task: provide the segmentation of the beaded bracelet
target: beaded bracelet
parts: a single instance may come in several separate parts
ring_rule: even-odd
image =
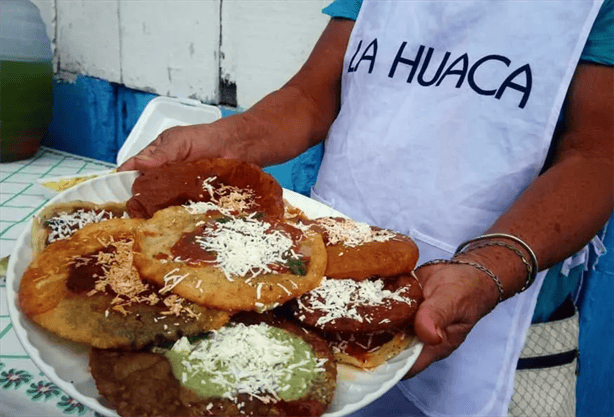
[[[430,265],[442,264],[453,265],[468,265],[473,267],[485,273],[493,280],[496,285],[498,290],[499,296],[498,302],[503,301],[503,297],[504,291],[502,283],[499,279],[492,271],[480,264],[475,262],[453,259],[437,259],[426,262],[418,267],[421,268]]]
[[[468,252],[472,250],[488,246],[500,246],[509,249],[518,255],[525,266],[527,270],[527,277],[524,285],[521,289],[520,292],[524,291],[532,284],[536,277],[538,270],[538,262],[535,254],[528,244],[515,236],[502,233],[493,233],[479,236],[475,238],[466,241],[459,245],[455,252],[454,256]],[[505,242],[497,240],[491,240],[496,238],[508,239],[514,241],[524,248],[531,258],[529,262],[521,251],[517,248]]]

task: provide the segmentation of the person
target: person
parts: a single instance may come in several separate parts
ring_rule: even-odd
[[[420,265],[416,272],[426,296],[415,317],[414,331],[425,346],[407,377],[382,399],[361,411],[359,415],[506,415],[512,394],[516,366],[548,268],[584,259],[591,242],[613,211],[614,81],[611,35],[614,31],[612,0],[588,0],[580,2],[511,1],[417,2],[337,0],[323,10],[332,17],[304,65],[287,83],[245,111],[209,124],[169,128],[135,157],[121,166],[119,170],[146,170],[163,164],[212,157],[237,158],[265,166],[285,162],[324,141],[324,156],[310,196],[358,220],[411,235],[420,247]]]

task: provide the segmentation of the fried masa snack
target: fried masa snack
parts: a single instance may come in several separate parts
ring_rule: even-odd
[[[216,202],[232,200],[237,198],[236,192],[249,194],[249,205],[240,204],[236,211],[246,214],[257,212],[261,212],[281,219],[284,211],[282,187],[270,174],[265,173],[259,166],[247,162],[230,159],[203,159],[198,161],[169,164],[144,172],[133,181],[132,196],[127,203],[127,208],[131,217],[150,218],[157,211],[172,206],[180,206],[190,202]],[[243,197],[238,197],[239,202],[244,201]]]
[[[400,353],[410,345],[414,338],[408,334],[417,308],[423,297],[420,284],[413,273],[418,257],[418,249],[411,238],[392,231],[375,227],[350,219],[338,217],[323,217],[312,220],[290,207],[287,211],[287,219],[301,227],[308,227],[318,231],[323,235],[327,251],[327,262],[326,277],[319,287],[288,303],[289,312],[301,323],[320,332],[330,344],[338,363],[365,369],[374,368]]]
[[[270,223],[255,216],[244,218],[210,218],[206,220],[191,214],[182,207],[170,207],[157,212],[139,228],[135,248],[135,263],[143,279],[162,285],[173,282],[173,292],[182,297],[207,307],[233,311],[263,311],[284,303],[318,286],[326,267],[326,252],[321,236],[316,233],[303,234],[280,220]]]
[[[32,226],[31,243],[34,255],[38,254],[48,245],[56,240],[67,239],[79,229],[90,223],[95,223],[113,218],[118,218],[127,217],[126,206],[126,202],[109,202],[101,204],[80,200],[53,204],[47,206],[39,213],[34,217]]]
[[[245,326],[258,326],[260,322],[286,334],[286,337],[300,339],[306,343],[319,365],[319,370],[314,375],[300,397],[284,400],[280,395],[266,391],[248,393],[245,388],[235,388],[236,392],[228,397],[216,396],[205,396],[183,385],[174,375],[171,363],[163,354],[148,352],[133,352],[93,349],[90,355],[90,368],[99,392],[117,411],[122,416],[203,416],[207,415],[222,416],[252,415],[259,416],[321,416],[332,401],[336,386],[336,368],[332,353],[326,342],[314,333],[302,329],[286,321],[261,321],[256,318],[256,322],[244,323]],[[280,367],[285,367],[288,373],[291,367],[280,362],[276,365],[278,372]],[[259,378],[262,374],[252,375],[248,372],[243,378]],[[206,352],[214,357],[218,352],[214,350]],[[254,385],[244,382],[243,387]],[[286,356],[297,357],[295,353]],[[260,347],[267,349],[266,345]]]
[[[349,365],[357,368],[366,369],[372,369],[383,364],[388,360],[398,355],[412,344],[417,338],[406,331],[399,330],[395,331],[388,331],[384,330],[370,333],[323,333],[322,335],[327,341],[332,349],[334,355],[335,361],[339,364]]]
[[[361,368],[373,368],[382,364],[387,360],[397,355],[410,345],[414,338],[409,335],[416,312],[423,297],[419,281],[411,273],[393,278],[379,279],[371,278],[359,281],[351,279],[325,279],[320,286],[288,304],[289,310],[300,323],[319,332],[328,342],[332,349],[337,362]]]
[[[187,302],[172,294],[162,294],[154,285],[142,283],[132,263],[132,248],[135,231],[142,223],[143,219],[113,219],[103,222],[90,224],[77,231],[71,238],[54,242],[45,248],[31,263],[22,277],[19,292],[19,302],[22,312],[35,323],[63,338],[101,348],[123,347],[137,349],[159,340],[174,340],[181,336],[219,328],[229,320],[229,313],[217,310],[209,309]]]
[[[371,278],[359,281],[351,279],[324,279],[319,287],[303,295],[290,303],[290,307],[296,319],[307,326],[327,332],[361,333],[383,331],[393,331],[406,328],[411,326],[419,305],[423,299],[422,288],[416,277],[412,273],[391,278],[381,279]]]
[[[305,220],[297,216],[293,220],[304,224],[322,234],[327,251],[328,261],[325,275],[330,278],[350,278],[356,280],[362,280],[371,277],[393,277],[403,274],[411,273],[415,267],[419,256],[418,248],[414,241],[409,237],[387,229],[383,229],[347,218],[339,217],[322,217],[312,220]]]

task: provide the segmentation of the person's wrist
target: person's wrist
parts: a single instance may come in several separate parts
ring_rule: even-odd
[[[479,247],[457,254],[454,259],[470,261],[482,265],[496,275],[500,281],[503,288],[503,292],[502,299],[506,299],[511,297],[521,291],[526,281],[527,271],[525,266],[521,259],[515,253],[504,247],[494,246]]]
[[[458,255],[462,253],[490,246],[496,246],[507,249],[517,255],[525,267],[527,272],[524,285],[519,292],[526,290],[534,281],[539,270],[539,263],[536,254],[532,249],[525,241],[514,235],[506,233],[493,232],[481,235],[461,243],[456,250],[454,256]]]
[[[493,274],[476,261],[467,259],[439,259],[422,264],[418,270],[427,269],[430,276],[444,276],[453,277],[453,282],[455,295],[455,299],[463,304],[469,317],[473,317],[476,322],[482,317],[495,308],[497,304],[501,301],[501,295],[499,287],[495,282],[499,279]],[[443,281],[437,284],[448,287],[451,283]]]

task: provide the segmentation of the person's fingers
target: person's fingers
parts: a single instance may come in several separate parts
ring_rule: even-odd
[[[425,344],[418,358],[410,370],[405,376],[404,378],[410,378],[421,372],[434,362],[447,357],[464,341],[472,326],[468,324],[460,323],[462,324],[453,324],[449,326],[442,332],[443,336],[443,339],[441,343],[431,345]]]
[[[126,171],[132,171],[137,169],[135,163],[134,158],[131,158],[127,160],[117,168],[118,173],[119,172]]]
[[[117,170],[118,172],[136,170],[143,170],[155,168],[165,163],[158,159],[153,158],[145,154],[138,154],[124,162]]]
[[[414,330],[417,337],[425,344],[418,358],[410,370],[405,377],[408,378],[417,374],[423,370],[434,361],[440,359],[448,349],[447,336],[444,331],[449,323],[454,320],[446,310],[444,306],[450,303],[440,300],[445,304],[439,305],[436,304],[437,300],[441,298],[434,293],[431,298],[426,298],[421,304],[416,314],[414,321]],[[435,303],[433,305],[432,299]]]
[[[153,142],[133,157],[128,160],[120,167],[119,171],[134,170],[142,171],[159,167],[167,163],[172,163],[180,161],[187,161],[192,159],[190,142],[183,140],[177,140],[170,147],[168,139],[164,144],[164,137],[161,135]]]
[[[167,156],[163,153],[159,152],[160,153],[154,153],[150,155],[141,154],[134,157],[134,161],[136,169],[141,171],[156,168],[170,161],[169,161]]]
[[[417,311],[414,320],[414,331],[418,338],[424,343],[428,345],[434,345],[442,343],[445,337],[445,329],[449,326],[462,320],[462,314],[459,315],[459,311],[458,300],[454,293],[454,289],[447,285],[442,285],[434,287],[427,282],[424,289],[424,299]]]
[[[416,312],[413,328],[416,335],[424,344],[421,354],[404,378],[409,378],[421,372],[432,363],[448,356],[462,341],[471,327],[465,324],[466,318],[459,303],[460,299],[456,282],[452,281],[444,285],[438,284],[434,274],[421,274],[424,290],[424,299]],[[431,272],[441,274],[440,269]]]
[[[162,135],[157,137],[157,138],[144,148],[138,152],[138,154],[130,158],[123,163],[117,170],[122,171],[139,170],[143,168],[152,167],[158,166],[156,162],[150,162],[157,149],[159,149],[162,139]],[[164,163],[163,161],[160,165]]]
[[[191,144],[192,137],[185,132],[189,132],[190,126],[170,128],[162,132],[149,144],[144,148],[138,152],[136,156],[130,158],[119,167],[117,171],[138,170],[144,170],[156,168],[166,163],[170,163],[189,159],[192,147]]]

